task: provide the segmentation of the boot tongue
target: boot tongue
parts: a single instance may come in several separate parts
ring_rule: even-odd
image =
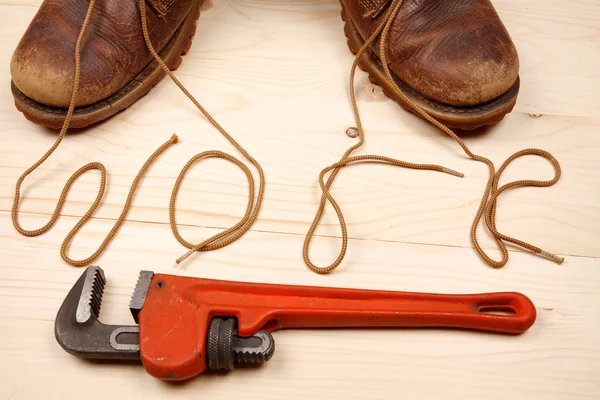
[[[361,9],[363,17],[370,18],[374,19],[381,15],[382,13],[388,6],[391,2],[391,0],[359,0],[358,2]]]
[[[166,15],[170,8],[174,5],[177,0],[146,0],[147,3],[151,6],[158,16],[162,17]],[[379,1],[381,0],[376,0]]]

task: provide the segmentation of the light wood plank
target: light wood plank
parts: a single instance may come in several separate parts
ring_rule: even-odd
[[[77,387],[90,389],[91,399],[107,396],[144,398],[187,397],[193,394],[208,399],[243,395],[249,398],[388,398],[401,394],[410,398],[439,398],[450,394],[457,398],[521,398],[594,398],[600,394],[597,384],[600,362],[600,348],[597,337],[600,321],[599,259],[569,258],[568,267],[550,267],[539,259],[523,254],[514,254],[515,264],[501,272],[482,268],[470,259],[469,250],[446,247],[386,243],[368,240],[352,241],[351,263],[330,277],[307,273],[297,252],[302,237],[285,234],[251,233],[243,241],[217,252],[199,255],[183,269],[174,268],[173,261],[182,249],[175,249],[166,225],[131,222],[123,228],[119,239],[99,261],[108,279],[101,318],[108,323],[130,323],[128,303],[139,269],[212,278],[280,283],[453,293],[517,290],[529,295],[539,309],[537,323],[521,337],[444,330],[328,331],[284,331],[275,333],[277,348],[275,357],[262,368],[237,370],[226,376],[207,374],[182,385],[164,384],[147,375],[141,366],[91,363],[77,359],[63,352],[53,338],[53,318],[67,291],[83,270],[65,266],[58,256],[58,235],[47,235],[31,240],[17,236],[7,224],[0,224],[0,251],[3,255],[0,277],[0,318],[4,327],[0,332],[2,398],[27,398],[39,393],[49,393],[49,398],[57,398]],[[110,221],[95,221],[78,242],[79,249],[93,249]],[[317,260],[329,257],[330,243],[320,241],[314,251]],[[58,223],[57,230],[63,235],[75,221],[72,217]],[[27,215],[26,222],[40,224],[41,216]],[[200,233],[207,235],[216,231],[202,228]]]
[[[350,167],[341,174],[333,190],[345,210],[351,237],[470,247],[469,229],[487,178],[487,167],[464,158],[456,145],[419,121],[410,119],[405,123],[399,118],[369,132],[364,153],[382,154],[415,162],[436,163],[465,172],[466,178],[461,179],[433,172],[415,171],[376,165]],[[488,156],[498,165],[516,150],[528,147],[540,147],[553,153],[561,163],[564,171],[560,182],[552,188],[516,190],[501,197],[498,223],[503,231],[557,253],[600,256],[598,208],[600,200],[597,150],[600,144],[598,120],[566,117],[533,118],[515,113],[499,127],[490,129],[486,136],[467,139],[474,151]],[[110,173],[108,192],[98,217],[117,218],[134,176],[148,155],[176,130],[182,141],[166,153],[151,170],[140,188],[129,219],[168,223],[167,207],[175,179],[186,160],[198,152],[210,149],[231,150],[185,103],[181,103],[181,122],[160,123],[160,116],[166,117],[169,111],[159,109],[160,97],[135,107],[126,122],[117,118],[83,134],[69,136],[56,154],[26,182],[26,196],[22,208],[26,212],[50,213],[65,182],[74,170],[88,162],[99,160],[105,163]],[[259,126],[245,128],[243,120],[226,118],[235,132],[243,133],[240,140],[263,165],[267,179],[266,199],[255,229],[259,230],[305,234],[313,217],[320,194],[316,178],[321,168],[336,161],[353,140],[345,136],[343,121],[338,121],[338,129],[312,131],[290,126],[289,131],[263,131]],[[211,160],[200,164],[190,172],[178,198],[178,223],[219,227],[231,226],[242,214],[247,200],[246,179],[235,167],[221,161]],[[14,183],[21,172],[52,143],[55,137],[24,121],[10,120],[20,128],[6,129],[4,144],[7,151],[0,178],[1,191],[0,208],[7,211],[11,208]],[[96,195],[98,176],[92,173],[77,184],[64,211],[67,215],[83,215]],[[554,172],[545,161],[531,158],[517,161],[507,172],[502,182],[517,179],[549,179]],[[336,217],[330,212],[318,234],[339,235]],[[495,248],[486,233],[481,232],[482,243],[487,248]],[[22,145],[21,134],[35,138],[27,148]],[[151,112],[157,119],[152,126],[144,122]]]

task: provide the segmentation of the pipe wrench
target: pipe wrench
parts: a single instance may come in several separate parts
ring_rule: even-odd
[[[95,265],[87,268],[66,297],[56,317],[55,334],[58,343],[68,352],[79,357],[101,359],[140,359],[150,375],[165,380],[186,380],[206,370],[231,370],[239,363],[264,363],[274,355],[275,347],[272,332],[280,329],[297,328],[456,328],[514,334],[524,333],[535,322],[536,309],[528,297],[515,292],[457,295],[416,293],[236,282],[158,274],[142,270],[129,305],[136,325],[106,325],[98,321],[106,279],[103,270]]]

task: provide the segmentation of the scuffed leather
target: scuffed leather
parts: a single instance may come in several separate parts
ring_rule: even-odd
[[[518,56],[514,45],[507,31],[489,0],[404,0],[390,30],[387,48],[391,71],[401,80],[423,96],[439,102],[456,106],[471,106],[487,102],[507,92],[517,80],[519,68]],[[385,4],[386,0],[342,0],[345,10],[365,40],[369,37],[381,22],[385,12],[381,12],[376,19],[368,17],[372,4]],[[378,54],[378,43],[373,45],[373,50]]]
[[[45,0],[16,48],[11,61],[11,76],[17,88],[27,96],[40,103],[57,107],[67,107],[71,97],[74,75],[74,53],[76,41],[88,8],[89,0]],[[133,79],[152,60],[142,34],[138,0],[97,0],[82,44],[81,55],[81,88],[76,106],[84,106],[103,100],[118,91]],[[149,32],[153,44],[158,51],[164,47],[191,9],[194,0],[171,0],[163,15],[158,15],[152,6],[146,5],[146,9]]]

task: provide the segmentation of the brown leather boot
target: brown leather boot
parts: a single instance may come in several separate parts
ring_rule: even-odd
[[[507,31],[489,0],[404,0],[390,27],[385,47],[389,67],[397,84],[409,98],[440,122],[452,128],[471,129],[499,122],[514,107],[519,89],[519,64],[517,52]],[[355,54],[366,41],[384,21],[392,0],[342,0],[342,17],[346,23],[345,30],[350,50]],[[373,83],[381,85],[386,94],[411,112],[411,106],[403,99],[394,93],[380,63],[379,37],[361,58],[358,65],[369,73],[369,78]]]
[[[164,77],[165,73],[153,59],[145,43],[141,28],[139,3],[135,1],[111,0],[97,0],[85,38],[85,45],[81,51],[81,68],[80,89],[70,127],[80,128],[106,119],[129,106],[145,94]],[[31,121],[52,128],[60,128],[65,118],[73,90],[74,70],[73,56],[77,39],[88,8],[89,1],[73,0],[45,0],[19,43],[11,61],[12,89],[16,106]],[[181,64],[181,56],[189,50],[202,0],[146,0],[146,9],[150,38],[155,48],[170,69],[174,70]]]

